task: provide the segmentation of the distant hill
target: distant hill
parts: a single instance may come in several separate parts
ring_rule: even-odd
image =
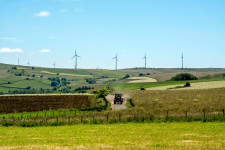
[[[203,68],[183,70],[176,68],[150,68],[146,69],[142,68],[126,69],[115,71],[116,70],[98,69],[79,69],[77,70],[73,69],[47,68],[33,67],[12,65],[4,64],[0,63],[0,93],[7,93],[11,91],[19,90],[17,91],[26,90],[38,90],[51,92],[55,92],[59,91],[63,92],[72,91],[78,92],[90,89],[104,87],[111,84],[122,84],[127,82],[126,78],[123,77],[127,74],[134,77],[141,75],[153,78],[158,81],[162,81],[169,80],[170,78],[178,73],[184,72],[188,72],[193,74],[200,78],[207,76],[218,77],[222,77],[215,74],[220,74],[225,73],[225,69],[215,68],[216,69],[211,68],[207,69]]]

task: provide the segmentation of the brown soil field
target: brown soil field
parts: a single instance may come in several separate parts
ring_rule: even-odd
[[[93,105],[91,104],[95,102],[93,96],[89,95],[24,95],[22,96],[18,95],[16,96],[0,96],[0,113],[4,113],[23,112],[30,112],[48,110],[66,109],[73,108],[78,108],[89,107]]]

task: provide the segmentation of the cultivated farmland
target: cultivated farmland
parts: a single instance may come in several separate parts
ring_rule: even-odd
[[[96,102],[93,97],[94,96],[88,95],[24,95],[22,96],[18,95],[14,96],[10,95],[12,96],[0,96],[0,113],[4,113],[23,112],[31,112],[47,110],[70,109],[69,108],[81,108],[90,107],[97,103]]]

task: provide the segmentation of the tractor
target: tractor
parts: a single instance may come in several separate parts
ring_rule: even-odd
[[[123,104],[124,99],[123,94],[115,94],[114,100],[114,104],[120,103],[118,104]]]

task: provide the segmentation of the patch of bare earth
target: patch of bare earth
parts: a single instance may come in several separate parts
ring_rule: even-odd
[[[142,83],[153,82],[157,82],[157,80],[152,78],[146,77],[131,77],[127,79],[132,80],[134,81],[130,81],[126,83]]]
[[[112,110],[120,110],[127,109],[126,105],[125,105],[127,100],[126,99],[128,98],[125,97],[125,102],[124,100],[123,104],[114,104],[114,96],[112,95],[108,95],[107,97],[106,95],[106,99],[111,103],[111,106]]]

